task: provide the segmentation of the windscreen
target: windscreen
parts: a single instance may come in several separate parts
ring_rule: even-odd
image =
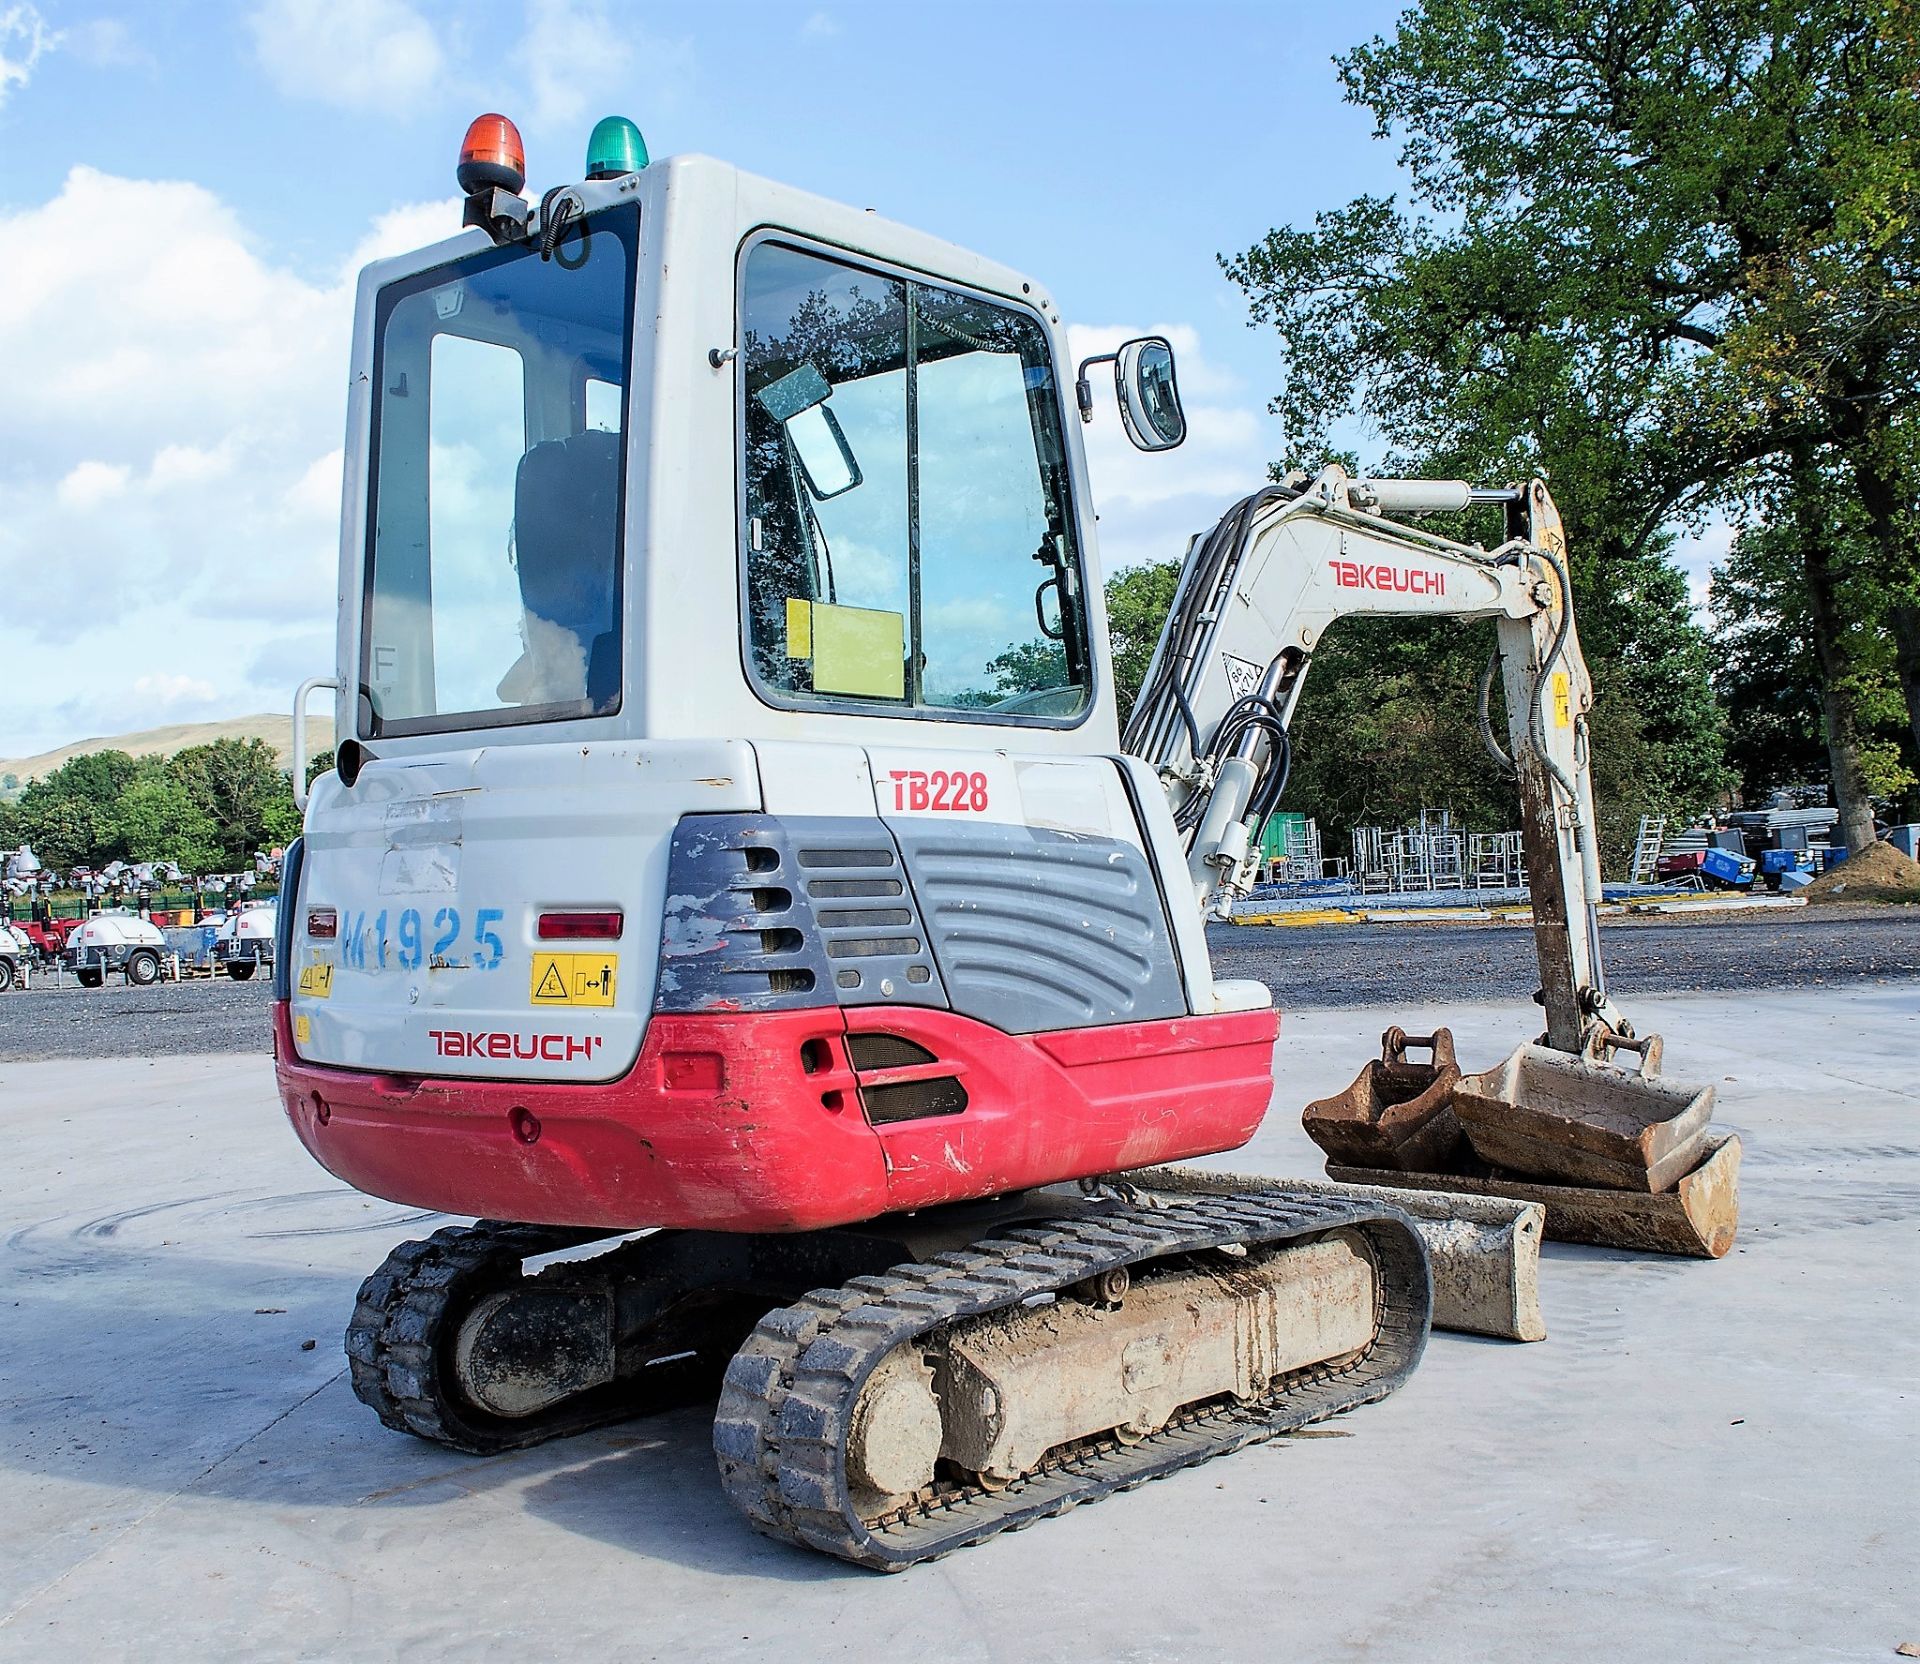
[[[623,418],[629,374],[637,209],[620,207],[579,222],[547,260],[530,244],[489,250],[387,286],[377,301],[368,566],[361,663],[362,727],[369,736],[576,718],[616,711],[621,688]]]

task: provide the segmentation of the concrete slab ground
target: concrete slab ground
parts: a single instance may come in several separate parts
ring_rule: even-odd
[[[889,1579],[754,1538],[717,1491],[703,1416],[691,1410],[495,1460],[464,1459],[383,1430],[347,1389],[338,1338],[360,1275],[429,1220],[343,1190],[310,1164],[280,1120],[261,1056],[0,1064],[0,1658],[398,1658],[1120,1660],[1875,1659],[1920,1636],[1920,982],[1814,993],[1639,999],[1633,1015],[1668,1035],[1668,1074],[1719,1083],[1722,1120],[1747,1138],[1742,1235],[1725,1262],[1681,1262],[1549,1245],[1541,1277],[1549,1340],[1527,1347],[1439,1334],[1405,1390],[1307,1436],[1238,1455]],[[1396,1012],[1325,1010],[1286,1019],[1275,1112],[1252,1146],[1220,1163],[1277,1173],[1318,1171],[1296,1107],[1350,1080]],[[1531,1030],[1531,1010],[1512,1003],[1454,1014],[1462,1064],[1481,1068]]]

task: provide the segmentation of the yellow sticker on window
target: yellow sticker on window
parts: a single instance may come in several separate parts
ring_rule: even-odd
[[[1565,671],[1554,672],[1552,686],[1555,726],[1564,728],[1571,724],[1570,678]]]
[[[838,606],[815,602],[810,605],[810,641],[813,665],[814,691],[895,699],[904,698],[904,618],[899,612]]]
[[[297,981],[297,992],[304,997],[324,1000],[330,997],[331,983],[334,966],[330,960],[315,960],[302,968]]]
[[[294,1034],[297,1045],[304,1046],[310,1042],[311,1034],[311,1026],[309,1017],[303,1014],[296,1016],[294,1024]]]
[[[609,1007],[614,1004],[618,955],[613,953],[538,953],[533,956],[530,987],[530,1004],[537,1006],[582,1006]]]
[[[805,659],[812,655],[811,628],[811,603],[804,599],[793,597],[786,600],[786,650],[788,658]]]

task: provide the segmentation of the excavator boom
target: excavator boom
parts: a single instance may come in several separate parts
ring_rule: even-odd
[[[1252,884],[1260,826],[1278,803],[1290,760],[1289,726],[1320,638],[1343,615],[1494,619],[1498,645],[1482,688],[1482,729],[1497,760],[1513,773],[1521,803],[1549,1045],[1566,1053],[1584,1050],[1599,1025],[1630,1034],[1605,994],[1595,922],[1601,892],[1587,736],[1592,689],[1574,625],[1561,520],[1543,481],[1489,491],[1456,481],[1355,479],[1331,465],[1314,478],[1268,487],[1245,498],[1190,549],[1165,629],[1125,734],[1125,747],[1158,769],[1185,837],[1195,897],[1204,912],[1223,918]],[[1507,537],[1494,550],[1449,539],[1387,516],[1463,510],[1497,504],[1505,510]],[[1502,750],[1487,720],[1488,683],[1500,671],[1508,714],[1508,746]]]

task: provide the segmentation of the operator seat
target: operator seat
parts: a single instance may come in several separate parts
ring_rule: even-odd
[[[620,659],[616,616],[620,435],[595,428],[564,439],[539,442],[522,456],[516,473],[514,531],[517,571],[524,612],[525,651],[500,684],[499,695],[506,703],[522,705],[587,701],[595,714],[611,710],[618,703]]]

